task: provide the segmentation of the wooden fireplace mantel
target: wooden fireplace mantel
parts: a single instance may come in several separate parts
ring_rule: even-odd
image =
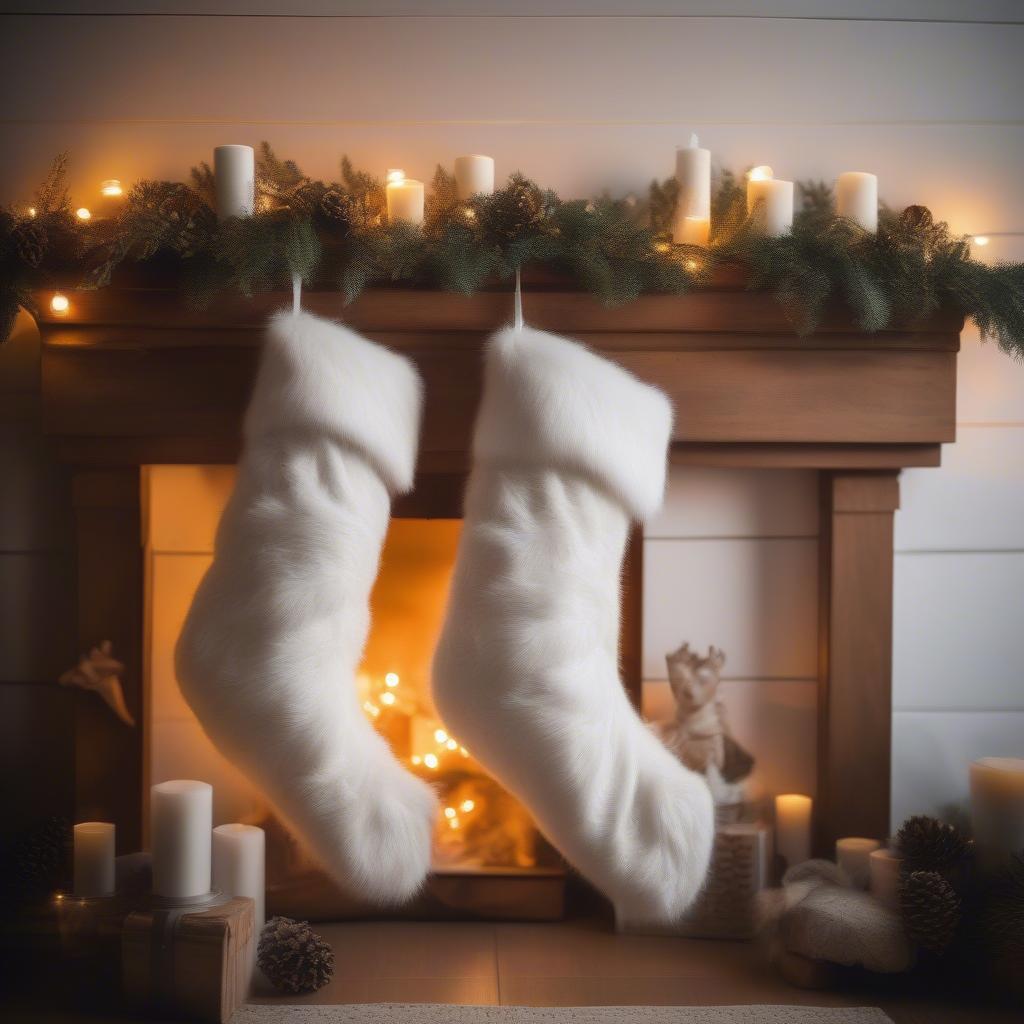
[[[733,284],[677,296],[647,296],[619,309],[606,309],[589,296],[555,287],[525,291],[524,316],[530,325],[576,337],[670,394],[677,412],[671,459],[688,465],[815,468],[821,471],[821,508],[818,848],[824,851],[839,834],[887,835],[889,826],[893,522],[901,467],[939,465],[940,445],[955,439],[956,358],[963,318],[945,311],[909,329],[865,335],[837,310],[811,338],[797,338],[774,298]],[[139,467],[146,464],[234,462],[238,454],[241,416],[254,375],[262,329],[270,313],[291,306],[290,294],[223,300],[205,311],[189,311],[173,289],[147,286],[72,293],[68,313],[41,315],[43,429],[74,469],[79,545],[79,642],[82,647],[110,638],[127,666],[127,703],[141,720],[141,579]],[[303,308],[336,319],[414,358],[427,384],[418,488],[402,507],[404,514],[456,514],[480,384],[482,342],[512,317],[509,291],[486,291],[467,297],[410,288],[378,288],[346,308],[335,293],[306,293]],[[117,817],[126,849],[137,843],[141,790],[124,785],[129,763],[141,763],[141,739],[83,701],[76,740],[81,815]],[[627,684],[636,693],[640,678],[639,544],[634,542],[624,610],[623,669]],[[38,308],[49,311],[49,294],[39,295]]]

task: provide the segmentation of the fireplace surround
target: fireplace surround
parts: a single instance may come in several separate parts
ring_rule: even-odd
[[[771,296],[746,291],[740,273],[686,296],[649,296],[612,311],[552,281],[528,284],[523,307],[529,324],[577,338],[669,393],[678,411],[670,459],[680,465],[818,469],[821,501],[816,847],[823,852],[839,834],[887,835],[889,827],[892,595],[892,529],[901,467],[939,465],[941,443],[953,441],[957,351],[962,318],[944,311],[910,329],[865,335],[839,310],[833,310],[815,336],[798,338]],[[270,313],[291,301],[285,293],[225,300],[204,311],[191,310],[159,280],[125,280],[104,291],[71,293],[67,311],[51,313],[48,295],[40,294],[43,429],[72,471],[78,566],[77,643],[83,649],[109,638],[127,668],[123,679],[128,707],[143,723],[143,467],[155,464],[231,464],[237,459],[241,417],[254,373],[262,327]],[[457,519],[479,386],[481,342],[511,317],[511,297],[505,289],[465,297],[409,288],[378,288],[344,309],[337,294],[307,293],[306,305],[414,358],[427,385],[420,463],[415,490],[396,504],[395,516]],[[126,729],[85,693],[74,700],[76,818],[116,820],[122,851],[137,849],[142,840],[145,729]],[[639,700],[642,559],[638,533],[627,554],[620,653],[624,682],[635,702]]]

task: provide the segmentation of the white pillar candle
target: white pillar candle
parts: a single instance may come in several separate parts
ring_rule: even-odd
[[[885,848],[873,850],[869,856],[870,891],[872,896],[894,910],[898,904],[898,892],[902,858],[892,849]]]
[[[221,220],[233,217],[247,217],[253,214],[255,207],[255,155],[252,147],[244,145],[225,145],[214,148],[215,187],[217,216]]]
[[[971,817],[972,830],[981,862],[985,867],[994,867],[1007,863],[1013,853],[1024,849],[1024,758],[1000,757],[986,757],[973,762],[970,767]]]
[[[262,828],[243,824],[224,824],[212,829],[212,887],[232,897],[248,897],[254,900],[255,925],[257,940],[265,921],[265,834]]]
[[[876,175],[864,172],[851,171],[840,174],[836,182],[836,206],[838,215],[854,221],[867,231],[876,233],[878,221],[878,180]]]
[[[466,155],[455,158],[454,168],[457,196],[459,200],[464,201],[475,195],[490,195],[494,192],[495,182],[495,163],[493,158],[485,155]]]
[[[856,888],[867,889],[870,879],[870,864],[869,860],[871,853],[878,850],[881,844],[876,840],[860,837],[847,837],[836,840],[836,860],[838,865],[847,875]]]
[[[386,196],[388,220],[392,223],[401,220],[416,226],[422,225],[424,218],[424,186],[421,181],[399,177],[400,171],[389,171],[386,187]]]
[[[204,782],[189,780],[175,780],[156,784],[151,789],[150,826],[154,893],[161,897],[187,898],[207,894],[211,888],[212,787]]]
[[[711,176],[710,151],[699,147],[697,134],[693,134],[687,147],[677,148],[676,159],[677,202],[673,227],[673,238],[676,243],[706,245],[710,218],[710,180]]]
[[[788,868],[803,862],[810,858],[811,838],[811,821],[812,801],[809,796],[797,794],[782,794],[775,797],[776,835],[776,852],[784,858]]]
[[[756,208],[758,220],[757,225],[764,235],[777,236],[784,234],[792,227],[793,219],[794,188],[793,182],[775,179],[771,167],[761,166],[753,169],[750,173],[747,186],[747,215],[753,215]]]
[[[112,896],[115,891],[115,824],[102,822],[84,822],[74,825],[73,880],[73,891],[75,896],[84,897]]]

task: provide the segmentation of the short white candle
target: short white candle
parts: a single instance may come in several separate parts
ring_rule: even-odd
[[[864,172],[851,171],[840,174],[836,182],[836,206],[838,215],[852,220],[869,232],[876,232],[878,221],[878,180],[876,175]]]
[[[396,221],[403,220],[416,225],[423,224],[423,182],[412,178],[408,178],[399,170],[390,170],[388,174],[385,190],[388,204],[388,219],[393,225]]]
[[[214,148],[214,167],[217,217],[222,220],[232,217],[247,217],[253,214],[255,207],[255,155],[252,147],[244,145],[225,145]]]
[[[894,909],[898,906],[898,890],[902,859],[894,850],[886,848],[873,850],[869,856],[870,892],[877,900]]]
[[[85,822],[74,825],[73,880],[73,892],[76,897],[96,897],[113,895],[115,891],[115,824],[102,822]]]
[[[870,867],[869,860],[871,853],[878,850],[881,844],[876,840],[860,837],[847,837],[836,840],[836,860],[838,865],[847,875],[856,888],[867,889],[870,879]]]
[[[676,159],[677,202],[673,227],[673,238],[676,243],[707,245],[707,227],[710,221],[710,183],[711,175],[710,150],[700,147],[697,135],[692,133],[688,147],[677,148]]]
[[[161,897],[188,898],[209,893],[211,886],[212,787],[207,783],[191,780],[175,780],[156,784],[151,789],[150,826],[154,893]]]
[[[464,201],[476,195],[490,195],[494,192],[495,182],[495,163],[493,157],[475,154],[460,156],[455,159],[454,168],[457,196],[459,200]]]
[[[803,862],[810,858],[812,800],[809,796],[798,794],[782,794],[775,797],[776,833],[776,852],[784,858],[788,868]]]
[[[775,179],[771,167],[761,166],[753,169],[750,173],[747,186],[747,215],[757,215],[756,227],[767,236],[778,236],[784,234],[792,227],[793,219],[794,189],[793,182]]]
[[[262,828],[243,824],[224,824],[213,829],[212,840],[212,887],[232,897],[248,897],[254,900],[255,925],[257,938],[262,930],[265,920],[265,834]]]
[[[985,757],[970,764],[971,824],[980,860],[985,867],[994,867],[1006,864],[1014,853],[1024,849],[1024,758],[1004,757]]]

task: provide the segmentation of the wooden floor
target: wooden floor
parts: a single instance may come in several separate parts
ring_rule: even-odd
[[[1021,1021],[1018,1013],[983,1009],[945,994],[899,995],[888,989],[817,992],[796,989],[779,978],[759,944],[615,934],[606,923],[596,920],[550,924],[413,923],[360,923],[316,925],[318,931],[333,945],[336,961],[335,977],[327,987],[303,1000],[316,1003],[407,1002],[538,1005],[719,1005],[738,1004],[879,1005],[899,1024],[1008,1024]],[[256,1002],[301,1002],[303,997],[257,996]]]

